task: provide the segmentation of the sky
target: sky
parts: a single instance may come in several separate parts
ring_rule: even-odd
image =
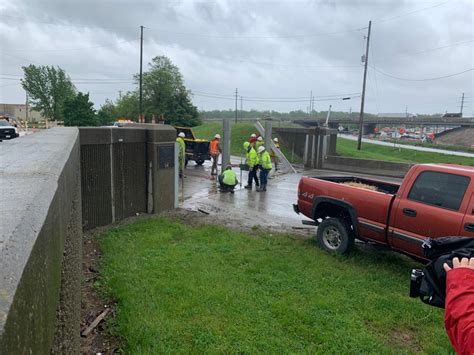
[[[66,71],[79,91],[88,92],[97,109],[106,99],[115,100],[122,94],[137,87],[131,77],[139,71],[140,26],[144,26],[143,55],[144,71],[153,56],[166,55],[181,71],[187,88],[193,92],[193,102],[200,110],[234,109],[236,87],[239,108],[275,111],[308,110],[311,92],[314,97],[314,110],[326,110],[359,111],[364,69],[361,57],[365,52],[368,22],[372,21],[369,51],[365,111],[373,113],[431,113],[460,112],[461,94],[465,93],[464,116],[474,116],[474,17],[474,2],[470,0],[314,0],[242,1],[230,0],[202,1],[180,0],[170,1],[74,0],[0,0],[0,103],[23,103],[26,96],[19,82],[23,66],[30,64],[59,66]]]

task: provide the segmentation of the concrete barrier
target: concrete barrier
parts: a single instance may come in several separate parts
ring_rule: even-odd
[[[0,175],[1,179],[0,210],[2,221],[0,225],[0,354],[46,354],[51,352],[73,354],[79,352],[80,291],[82,240],[81,218],[79,134],[77,128],[56,128],[0,144]]]
[[[137,213],[155,213],[175,207],[177,194],[176,131],[169,125],[140,125],[127,128],[54,128],[0,144],[0,214],[1,218],[0,231],[0,354],[46,354],[50,353],[79,354],[80,337],[82,230],[109,224]]]
[[[323,165],[323,169],[344,171],[349,172],[397,177],[404,177],[413,164],[395,162],[374,160],[362,159],[338,156],[326,156]]]

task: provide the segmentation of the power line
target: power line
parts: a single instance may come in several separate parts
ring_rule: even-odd
[[[7,50],[10,52],[31,51],[32,52],[42,52],[69,51],[77,51],[93,49],[100,48],[109,47],[113,47],[123,43],[130,43],[139,40],[139,38],[135,38],[137,39],[128,40],[118,41],[112,44],[102,45],[93,46],[89,47],[75,48],[71,48],[43,49],[19,49]]]
[[[165,33],[169,33],[174,35],[196,37],[214,38],[237,39],[267,39],[290,38],[309,38],[313,37],[326,36],[356,32],[366,29],[368,27],[357,28],[346,30],[331,32],[318,33],[308,34],[297,34],[275,35],[240,35],[222,34],[218,35],[210,34],[195,33],[183,32],[178,32],[162,29],[150,27],[145,27],[148,29],[153,31],[157,31]]]
[[[446,1],[441,3],[440,3],[427,7],[416,10],[402,14],[392,17],[374,21],[373,23],[375,24],[387,22],[401,18],[420,12],[434,8],[450,3],[452,1]]]
[[[2,18],[9,18],[28,22],[37,23],[47,24],[57,26],[65,27],[84,28],[105,28],[103,29],[110,28],[136,28],[139,26],[105,26],[83,25],[77,25],[65,23],[56,22],[48,21],[43,21],[35,19],[33,20],[29,18],[23,17],[19,17],[8,15],[2,14]]]
[[[85,81],[133,81],[132,79],[128,78],[78,78],[74,77],[69,79],[72,79],[70,80]],[[0,76],[8,76],[21,79],[21,78],[25,77],[22,75],[14,74],[0,73]]]
[[[457,76],[474,70],[474,68],[472,68],[459,72],[442,76],[431,78],[420,79],[416,79],[404,78],[396,76],[392,74],[386,73],[379,69],[371,65],[370,67],[381,74],[398,80],[411,81],[419,81],[417,82],[426,81],[431,81],[452,77]]]
[[[251,99],[272,100],[307,100],[307,96],[283,97],[272,97],[250,96],[246,95],[245,98]],[[223,94],[213,93],[196,90],[191,90],[192,94],[199,94],[211,96],[215,96],[225,98],[235,99],[235,94]],[[328,95],[312,96],[317,99],[322,98],[329,98],[350,97],[356,95],[361,95],[357,91],[356,93],[352,93],[334,94]]]
[[[294,103],[307,102],[307,98],[305,99],[255,99],[249,98],[248,99],[246,95],[242,100],[248,102],[255,102],[278,103]],[[235,97],[227,97],[210,95],[202,94],[197,94],[193,93],[193,96],[205,97],[223,100],[230,100],[235,101]],[[346,99],[351,98],[356,98],[361,96],[356,94],[356,96],[346,97],[339,97],[315,99],[313,97],[313,101],[334,101]]]

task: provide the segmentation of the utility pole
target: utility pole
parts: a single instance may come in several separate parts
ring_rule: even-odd
[[[28,93],[29,92],[25,91],[26,95],[25,106],[26,104],[25,117],[26,122],[28,122],[29,115],[28,104]]]
[[[140,63],[139,92],[139,114],[140,116],[139,121],[141,121],[143,117],[143,99],[142,82],[142,78],[143,72],[142,74],[143,62],[143,30],[144,26],[140,26],[141,37],[140,38]]]
[[[369,47],[370,40],[371,26],[371,21],[369,21],[367,40],[366,47],[366,51],[364,63],[364,71],[363,84],[361,102],[361,106],[359,120],[359,132],[358,137],[357,150],[361,149],[362,134],[363,128],[364,109],[365,95],[366,84],[367,70],[368,65]]]
[[[464,101],[465,95],[466,94],[462,93],[461,103],[460,112],[462,118],[463,111]]]
[[[405,117],[408,118],[408,106],[406,105],[405,113]]]
[[[122,96],[122,90],[119,90],[119,100],[121,100]]]
[[[240,96],[240,112],[241,122],[243,119],[243,98],[244,97]]]
[[[237,107],[238,103],[237,104],[238,98],[238,90],[236,87],[235,96],[235,123],[237,123],[238,111]]]
[[[313,118],[312,117],[312,101],[313,103],[312,89],[310,92],[310,98],[309,113],[309,119]]]

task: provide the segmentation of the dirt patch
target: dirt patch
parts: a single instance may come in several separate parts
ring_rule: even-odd
[[[121,344],[119,339],[111,336],[106,327],[105,321],[114,316],[115,303],[104,303],[95,289],[94,284],[99,277],[98,268],[100,257],[100,253],[96,239],[97,234],[103,230],[98,230],[93,233],[86,233],[83,238],[83,279],[81,287],[82,298],[81,299],[81,333],[105,310],[109,308],[110,310],[105,320],[100,322],[87,336],[81,336],[81,354],[95,354],[99,353],[106,354],[121,353]]]
[[[253,235],[261,235],[262,232],[269,234],[273,233],[278,234],[287,233],[297,237],[306,238],[313,237],[315,228],[310,226],[294,227],[289,225],[279,224],[271,220],[267,223],[258,221],[258,215],[256,219],[250,218],[243,218],[242,214],[232,216],[232,212],[210,205],[202,205],[196,210],[181,208],[162,213],[158,216],[162,216],[180,221],[188,225],[203,225],[216,224],[224,226],[228,228],[238,230]],[[253,212],[249,211],[250,215]]]
[[[392,331],[391,336],[389,341],[389,345],[399,348],[405,347],[409,349],[414,353],[421,353],[422,349],[416,340],[416,336],[411,330],[405,330],[397,329]]]

